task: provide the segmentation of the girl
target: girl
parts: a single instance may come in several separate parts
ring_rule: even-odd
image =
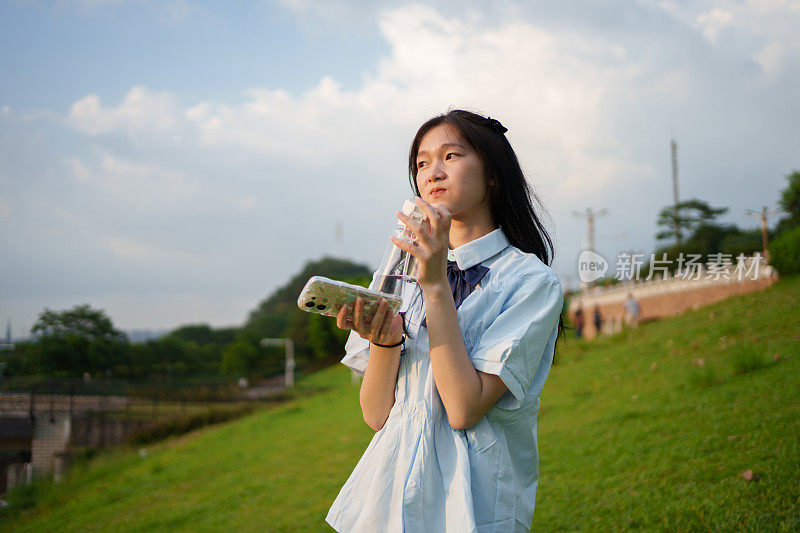
[[[340,308],[337,327],[351,330],[343,363],[363,375],[359,400],[366,423],[377,432],[325,518],[337,531],[478,532],[530,531],[538,479],[536,424],[540,394],[553,360],[563,301],[561,285],[550,266],[554,247],[533,208],[529,189],[515,154],[504,134],[508,130],[497,121],[464,110],[454,110],[423,123],[412,142],[409,159],[410,182],[418,204],[429,219],[419,225],[401,213],[397,215],[417,236],[414,245],[393,238],[394,244],[415,256],[419,262],[419,284],[422,294],[403,316],[389,314],[383,302],[370,323],[363,318],[363,302],[357,300],[354,309]]]

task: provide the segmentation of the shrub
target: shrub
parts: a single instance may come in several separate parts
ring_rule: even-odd
[[[793,274],[800,273],[800,226],[789,230],[785,231],[770,243],[770,262],[775,269],[781,274]]]
[[[131,435],[128,440],[134,444],[146,444],[166,438],[170,436],[184,434],[204,426],[225,421],[252,413],[256,408],[255,404],[250,403],[224,409],[208,409],[196,414],[182,416],[159,422],[138,430]]]
[[[35,507],[41,499],[44,491],[44,485],[50,482],[44,479],[39,479],[28,485],[25,484],[16,486],[7,493],[5,497],[7,505],[0,508],[0,525],[6,519],[14,518],[24,511]]]

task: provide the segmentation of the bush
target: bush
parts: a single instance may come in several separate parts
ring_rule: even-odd
[[[161,440],[170,436],[183,434],[208,425],[226,421],[249,414],[255,411],[256,407],[252,402],[235,407],[230,407],[226,409],[211,409],[192,415],[186,415],[153,424],[138,430],[129,437],[128,442],[135,444],[146,444]]]
[[[24,484],[16,486],[7,493],[5,497],[7,505],[0,508],[0,525],[6,520],[14,518],[24,511],[37,506],[42,497],[46,484],[49,484],[49,480],[43,479],[38,479],[29,485]]]
[[[779,235],[775,240],[770,243],[770,262],[775,269],[781,274],[793,274],[800,273],[800,226],[796,228],[786,231]]]

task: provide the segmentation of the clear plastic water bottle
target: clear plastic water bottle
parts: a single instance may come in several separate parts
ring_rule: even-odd
[[[417,259],[406,251],[399,248],[390,241],[384,255],[380,266],[370,288],[375,290],[394,295],[404,300],[404,292],[409,284],[415,284],[418,278],[419,266]],[[412,199],[408,199],[403,203],[402,212],[417,222],[421,222],[427,218]],[[399,220],[392,234],[396,238],[411,243],[415,240],[414,234],[405,225],[402,221]]]

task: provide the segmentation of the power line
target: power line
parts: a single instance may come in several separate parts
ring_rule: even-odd
[[[596,253],[595,242],[595,217],[602,216],[608,214],[608,208],[603,208],[596,212],[593,212],[592,208],[587,207],[585,212],[574,210],[573,215],[580,217],[585,217],[587,221],[587,229],[588,249]]]

